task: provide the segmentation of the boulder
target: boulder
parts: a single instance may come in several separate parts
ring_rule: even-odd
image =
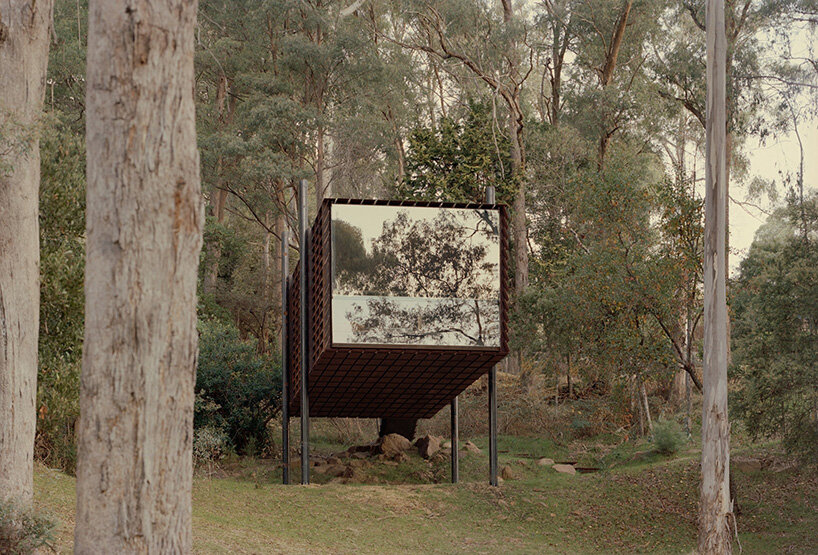
[[[331,456],[326,459],[326,463],[331,465],[336,464],[343,464],[342,460],[339,458],[335,456]]]
[[[441,443],[441,448],[444,449],[451,449],[452,445],[452,443],[450,440],[446,440]]]
[[[482,452],[480,448],[476,446],[473,442],[469,441],[466,441],[463,446],[464,450],[470,453],[478,454]]]
[[[440,438],[432,435],[426,435],[416,440],[415,445],[417,448],[419,453],[423,458],[428,459],[432,457],[440,448]]]
[[[398,434],[389,434],[380,438],[377,447],[377,452],[391,458],[406,451],[411,448],[411,442],[406,438]]]
[[[576,470],[573,465],[567,464],[554,464],[552,467],[556,472],[574,475],[576,474]]]
[[[537,460],[537,465],[540,466],[552,466],[556,463],[553,459],[544,457]]]
[[[500,472],[500,477],[504,480],[511,480],[515,479],[514,473],[511,467],[507,465],[503,465]]]

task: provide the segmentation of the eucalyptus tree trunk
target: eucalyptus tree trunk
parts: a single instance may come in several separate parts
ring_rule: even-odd
[[[89,10],[87,97],[87,205],[86,314],[78,453],[75,546],[76,553],[175,553],[191,551],[192,422],[197,348],[196,313],[197,264],[202,242],[203,218],[194,114],[193,45],[197,0],[91,0]]]
[[[0,498],[14,498],[24,503],[31,502],[33,486],[33,453],[36,415],[35,411],[39,317],[39,242],[38,205],[40,174],[39,143],[37,125],[43,106],[50,31],[53,4],[51,0],[45,0],[35,3],[24,0],[0,0]]]
[[[724,10],[724,0],[708,0],[706,12],[707,56],[706,173],[704,270],[704,336],[701,482],[698,549],[700,553],[732,553],[729,517],[733,516],[729,489],[729,424],[727,408],[727,365],[728,361],[727,330],[725,238],[727,191],[726,112],[726,44]]]
[[[628,25],[628,20],[633,3],[633,0],[626,0],[624,3],[611,39],[610,44],[606,46],[605,57],[605,61],[599,71],[599,77],[600,85],[603,90],[611,85],[619,54],[626,29]],[[611,129],[604,129],[600,137],[598,145],[598,170],[603,170],[606,153],[613,133]]]

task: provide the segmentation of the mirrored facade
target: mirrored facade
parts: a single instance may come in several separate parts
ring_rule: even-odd
[[[332,343],[337,344],[366,344],[471,347],[500,347],[500,215],[498,210],[480,209],[334,204],[331,208],[332,290]]]

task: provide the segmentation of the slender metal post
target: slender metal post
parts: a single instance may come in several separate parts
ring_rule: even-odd
[[[289,233],[286,229],[282,232],[281,241],[281,266],[282,274],[281,291],[282,307],[281,330],[282,346],[281,350],[282,356],[282,362],[281,366],[282,376],[282,461],[283,465],[282,478],[282,484],[289,485],[289,370],[288,325],[289,321],[288,300],[289,256]]]
[[[489,455],[490,477],[490,485],[497,486],[498,464],[497,435],[497,411],[496,388],[496,366],[493,366],[489,371],[488,379],[489,431]],[[494,204],[496,201],[494,186],[486,186],[485,197],[487,203]]]
[[[451,447],[452,451],[451,458],[451,475],[452,483],[458,483],[459,479],[459,436],[458,397],[455,397],[451,402]]]
[[[489,402],[489,445],[490,479],[490,485],[494,486],[498,486],[498,465],[497,442],[497,411],[496,388],[496,366],[493,366],[489,372],[488,390]]]
[[[309,484],[309,414],[308,379],[310,359],[309,346],[309,311],[308,280],[310,249],[310,235],[307,223],[308,216],[307,205],[307,180],[300,180],[298,191],[298,212],[300,243],[300,270],[299,274],[300,284],[300,335],[301,355],[300,376],[301,380],[300,403],[301,425],[301,484]]]

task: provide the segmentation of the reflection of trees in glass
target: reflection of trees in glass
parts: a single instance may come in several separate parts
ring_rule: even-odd
[[[411,209],[404,209],[383,223],[381,234],[366,248],[360,229],[340,220],[333,220],[333,294],[340,296],[372,296],[354,304],[345,316],[351,325],[351,337],[334,339],[358,343],[378,343],[480,345],[499,345],[499,217],[496,211],[453,209],[440,209],[433,219],[414,218]]]
[[[353,302],[352,309],[344,314],[352,326],[352,336],[346,339],[355,343],[445,345],[499,346],[499,302],[452,298],[436,299],[413,298],[401,303],[391,297],[371,297],[360,303]]]
[[[345,295],[370,295],[477,298],[496,299],[499,294],[499,258],[490,259],[490,250],[496,250],[499,240],[497,212],[484,210],[440,209],[434,219],[414,219],[408,209],[399,211],[393,219],[384,222],[381,235],[372,241],[369,250],[365,246],[360,229],[342,220],[333,220],[334,282],[333,293]]]
[[[343,282],[348,276],[365,275],[374,272],[375,260],[367,254],[360,229],[345,221],[339,220],[332,220],[332,245],[333,255],[332,259],[334,284],[333,289],[337,288],[338,281],[335,276],[340,276]]]

